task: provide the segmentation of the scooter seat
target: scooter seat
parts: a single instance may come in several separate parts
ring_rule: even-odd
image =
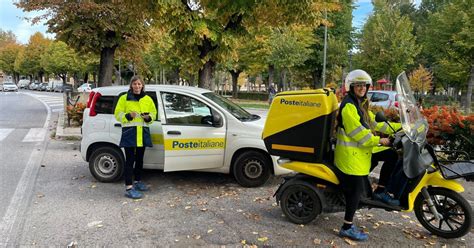
[[[454,179],[463,177],[467,179],[468,181],[473,179],[474,177],[474,162],[470,161],[464,161],[460,162],[454,162],[450,164],[444,164],[440,165],[440,169],[442,174],[445,179]]]

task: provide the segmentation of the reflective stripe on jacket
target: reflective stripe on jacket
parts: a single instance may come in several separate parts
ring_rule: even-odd
[[[356,175],[361,176],[369,174],[371,165],[371,157],[373,150],[379,143],[380,137],[373,134],[372,133],[371,129],[362,124],[363,120],[359,114],[360,110],[356,107],[356,103],[351,99],[346,99],[341,105],[341,109],[339,113],[341,115],[339,119],[343,122],[339,124],[336,135],[337,139],[335,154],[335,164],[343,173],[350,175]],[[365,124],[374,130],[389,134],[393,132],[384,121],[379,123],[375,122],[375,115],[369,111],[370,123]],[[396,130],[400,127],[400,124],[395,123],[391,126]]]
[[[154,103],[150,96],[144,95],[137,100],[131,91],[129,91],[120,97],[114,112],[114,115],[117,121],[121,122],[122,128],[122,134],[120,142],[120,147],[152,147],[151,134],[148,125],[150,125],[156,118],[157,111]],[[140,115],[142,113],[148,113],[151,118],[150,122],[145,122]],[[126,114],[130,113],[135,112],[139,114],[130,121],[126,119]]]

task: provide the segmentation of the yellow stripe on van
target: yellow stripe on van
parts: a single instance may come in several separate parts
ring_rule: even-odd
[[[152,143],[156,145],[163,145],[164,143],[164,141],[163,134],[151,134]]]
[[[198,150],[219,149],[224,149],[225,147],[225,138],[196,138],[194,139],[166,139],[165,142],[165,150]]]
[[[279,150],[290,151],[299,152],[310,153],[314,153],[314,148],[310,147],[292,146],[288,145],[272,144],[272,149]]]

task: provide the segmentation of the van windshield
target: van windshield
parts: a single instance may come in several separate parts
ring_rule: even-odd
[[[225,109],[235,117],[240,120],[243,121],[258,119],[259,117],[255,115],[253,115],[248,112],[241,107],[229,100],[223,97],[212,92],[203,93],[203,95],[217,104],[221,107]]]

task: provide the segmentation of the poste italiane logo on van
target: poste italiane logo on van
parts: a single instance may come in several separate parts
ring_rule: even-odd
[[[317,102],[304,101],[300,100],[287,100],[283,98],[281,99],[280,100],[280,104],[290,105],[294,106],[311,107],[321,107],[321,103]]]
[[[165,150],[190,150],[213,149],[224,149],[225,147],[225,139],[223,138],[213,138],[209,139],[203,138],[197,138],[195,139],[170,139],[165,141]]]

